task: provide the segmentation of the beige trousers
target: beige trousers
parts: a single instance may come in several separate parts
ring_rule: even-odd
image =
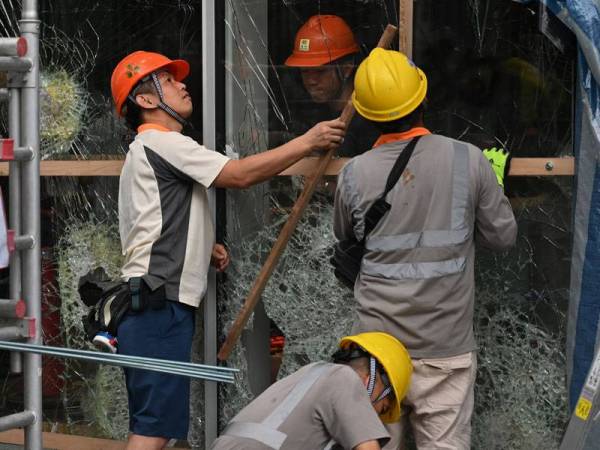
[[[406,427],[410,423],[418,450],[469,450],[471,437],[471,419],[474,401],[474,385],[477,365],[475,351],[448,358],[424,359],[413,359],[413,371],[410,388],[403,402],[402,421],[385,426],[392,437],[390,441],[383,450],[393,450],[404,449],[404,438]]]

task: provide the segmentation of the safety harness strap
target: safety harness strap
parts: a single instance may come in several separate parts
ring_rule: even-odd
[[[333,369],[333,366],[324,362],[318,362],[303,377],[283,400],[261,423],[243,422],[232,422],[226,429],[223,434],[224,435],[240,437],[252,439],[262,443],[273,449],[278,450],[288,436],[284,433],[278,431],[278,429],[298,405],[310,389],[323,374]]]

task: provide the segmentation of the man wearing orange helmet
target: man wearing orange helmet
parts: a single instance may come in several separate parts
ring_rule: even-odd
[[[285,62],[287,66],[299,69],[303,85],[317,108],[304,104],[298,115],[301,119],[293,121],[292,126],[297,131],[302,131],[307,125],[321,119],[338,117],[349,100],[353,89],[353,77],[356,67],[359,48],[351,29],[343,19],[334,15],[314,15],[297,32],[292,53]],[[366,121],[359,115],[355,115],[348,128],[343,143],[337,151],[338,156],[353,157],[371,148],[380,133],[377,129]]]
[[[377,332],[370,332],[342,338],[340,348],[332,357],[332,363],[320,362],[310,364],[272,385],[236,415],[213,445],[212,450],[256,450],[271,449],[290,450],[325,449],[379,450],[389,437],[382,423],[396,422],[400,416],[401,402],[409,386],[412,369],[409,353],[400,342],[389,334]]]
[[[244,188],[263,181],[277,174],[311,152],[335,147],[344,139],[343,123],[338,120],[320,123],[301,136],[280,147],[238,160],[231,160],[222,154],[208,149],[180,133],[193,109],[192,100],[183,81],[189,73],[189,64],[182,60],[172,60],[158,53],[139,51],[126,56],[114,69],[111,79],[111,89],[117,112],[138,134],[130,145],[120,177],[119,194],[119,225],[124,262],[121,277],[129,284],[131,295],[130,310],[118,327],[118,353],[183,361],[189,361],[194,325],[194,314],[206,290],[207,271],[212,264],[220,272],[228,266],[229,257],[224,247],[215,243],[214,229],[209,211],[207,190],[213,186],[224,188]],[[189,380],[183,377],[164,375],[133,369],[125,369],[130,415],[130,436],[127,449],[162,449],[169,438],[186,439],[189,419]]]
[[[423,104],[427,91],[427,77],[403,53],[376,48],[361,64],[356,73],[352,101],[358,113],[378,126],[383,133],[372,150],[356,157],[345,166],[339,175],[334,208],[334,233],[340,242],[335,251],[361,246],[364,252],[358,264],[358,276],[352,280],[358,318],[354,328],[355,333],[377,330],[389,333],[404,343],[412,359],[414,368],[410,388],[403,402],[406,413],[401,422],[388,428],[393,439],[386,449],[404,448],[400,445],[407,419],[412,427],[418,449],[470,449],[471,426],[476,368],[476,344],[473,331],[475,240],[491,249],[504,250],[515,244],[518,226],[502,186],[507,156],[505,152],[494,149],[483,152],[470,144],[432,133],[423,124]]]

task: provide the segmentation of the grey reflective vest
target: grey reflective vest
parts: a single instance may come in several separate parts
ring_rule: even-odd
[[[334,369],[334,365],[321,362],[314,365],[283,400],[263,421],[258,423],[252,422],[231,422],[227,427],[222,434],[227,436],[252,439],[261,443],[275,450],[280,450],[288,435],[278,430],[281,426],[298,405],[310,389],[321,376]],[[336,442],[330,441],[323,450],[330,450]]]
[[[454,151],[454,160],[452,181],[451,208],[451,220],[448,229],[425,230],[416,232],[384,236],[372,235],[367,238],[365,247],[368,251],[384,253],[423,248],[442,248],[464,243],[472,235],[472,226],[466,222],[467,208],[469,197],[469,156],[467,144],[457,141],[453,141]],[[386,264],[376,263],[368,259],[363,260],[361,272],[368,275],[383,276],[389,279],[422,279],[433,278],[456,273],[464,270],[466,257],[457,255],[457,257],[430,262],[415,262]]]
[[[358,319],[351,333],[357,333],[376,330],[390,333],[404,343],[413,358],[449,357],[473,351],[476,347],[473,331],[475,240],[493,249],[504,250],[515,244],[517,228],[511,206],[481,150],[467,143],[432,134],[421,137],[400,180],[386,198],[391,208],[367,238],[360,273],[354,287]],[[364,231],[364,216],[370,205],[384,189],[387,176],[399,153],[403,151],[408,141],[396,141],[382,145],[351,160],[340,173],[334,208],[334,232],[339,241],[353,236],[360,240]]]

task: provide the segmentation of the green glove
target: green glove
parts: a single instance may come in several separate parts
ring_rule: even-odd
[[[488,159],[497,178],[497,180],[500,186],[505,187],[503,182],[505,177],[508,173],[510,165],[510,153],[502,148],[494,148],[488,149],[484,149],[483,153],[487,160]]]

